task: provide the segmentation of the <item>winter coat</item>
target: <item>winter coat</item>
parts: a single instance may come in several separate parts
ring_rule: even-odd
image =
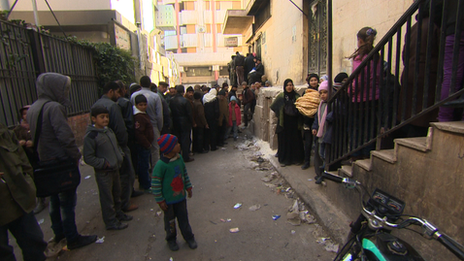
[[[226,124],[230,123],[229,122],[229,117],[228,102],[226,98],[224,96],[224,99],[219,99],[218,104],[219,102],[219,115],[218,124],[220,127],[225,120]]]
[[[360,72],[357,79],[353,79],[352,86],[353,90],[352,92],[349,88],[348,93],[353,96],[351,101],[353,102],[370,101],[379,99],[380,91],[379,82],[381,70],[380,66],[381,62],[377,59],[377,61],[371,60],[368,66],[363,68],[364,72]],[[355,71],[367,56],[365,54],[362,58],[358,56],[353,59],[353,72]],[[375,77],[375,86],[373,86],[374,75]],[[373,96],[373,90],[375,87],[375,92]],[[368,75],[368,67],[370,72]]]
[[[241,113],[240,108],[236,102],[235,106],[232,106],[232,103],[229,103],[229,118],[228,122],[229,126],[233,126],[233,123],[232,116],[234,112],[236,116],[236,124],[238,127],[241,123]]]
[[[153,127],[160,131],[163,129],[163,105],[160,96],[156,93],[152,92],[149,88],[145,87],[142,87],[142,89],[132,94],[130,99],[132,104],[135,104],[135,97],[141,94],[143,94],[147,99],[147,111],[146,111],[149,116],[152,123]]]
[[[55,159],[62,160],[69,158],[73,158],[76,162],[82,156],[75,142],[75,138],[72,130],[67,121],[67,116],[66,107],[70,107],[69,93],[71,86],[67,76],[56,73],[46,73],[39,75],[36,85],[37,85],[38,100],[33,103],[27,114],[27,120],[29,123],[31,131],[31,136],[35,137],[38,120],[41,108],[43,107],[42,128],[37,146],[39,157],[41,161],[47,161]]]
[[[204,107],[200,100],[195,100],[194,103],[194,113],[195,121],[197,125],[197,128],[203,128],[206,126],[207,122],[205,116]]]
[[[253,103],[254,100],[255,102],[255,96],[254,94],[249,87],[246,87],[242,92],[242,103],[243,105],[247,105],[249,103]]]
[[[6,126],[0,123],[0,172],[2,172],[2,180],[0,183],[0,197],[1,201],[0,206],[0,226],[5,225],[17,219],[26,213],[30,213],[35,208],[36,190],[33,179],[33,170],[24,151],[19,144],[13,132],[8,130]]]
[[[95,171],[114,170],[119,169],[123,160],[123,152],[119,146],[115,135],[111,128],[106,127],[102,129],[96,128],[89,124],[86,134],[84,138],[84,149],[83,147],[84,161],[90,166],[94,167]],[[105,166],[108,162],[109,167]]]
[[[173,130],[179,133],[182,132],[186,132],[191,130],[193,122],[192,109],[189,101],[179,94],[178,94],[172,98],[169,105],[171,110],[171,114],[173,122]]]
[[[135,123],[134,128],[135,126],[135,138],[137,143],[147,149],[150,149],[152,142],[153,144],[154,138],[154,134],[153,127],[151,124],[149,117],[146,113],[141,111],[136,108],[135,107],[134,115]]]
[[[116,102],[120,108],[121,109],[121,113],[123,117],[126,128],[128,135],[128,141],[133,140],[134,134],[134,119],[133,106],[129,99],[128,99],[124,97],[120,97]]]
[[[163,94],[159,91],[158,90],[158,94],[160,98],[162,104],[163,114],[163,124],[162,133],[167,133],[170,129],[172,124],[170,115],[170,111],[169,106],[165,98],[164,94]]]
[[[426,62],[426,55],[429,18],[427,17],[422,19],[422,29],[417,22],[410,28],[409,61],[403,61],[404,67],[408,66],[408,74],[403,73],[401,77],[401,86],[400,97],[406,96],[407,103],[405,109],[402,109],[402,102],[399,103],[397,119],[401,121],[402,113],[405,110],[405,119],[411,118],[414,86],[415,78],[416,74],[415,70],[416,64],[416,59],[418,55],[420,56],[419,61],[419,72],[417,86],[417,92],[416,96],[417,101],[415,111],[417,113],[423,110],[424,81]],[[430,61],[429,82],[427,107],[433,106],[435,100],[436,87],[439,47],[439,39],[440,31],[438,27],[434,26],[431,37],[432,41],[432,49]],[[430,112],[411,122],[411,124],[415,126],[428,127],[430,122],[437,121],[438,115],[438,108]],[[417,50],[417,35],[421,29],[421,49],[419,53]],[[404,46],[403,51],[403,59],[404,59],[407,46]]]
[[[127,146],[128,140],[128,134],[122,113],[120,107],[112,100],[108,96],[104,95],[92,105],[92,108],[99,106],[106,108],[109,112],[109,122],[108,127],[112,129],[112,130],[116,136],[119,146],[123,147]]]
[[[322,142],[319,143],[325,143],[330,144],[332,143],[333,135],[333,126],[334,116],[333,111],[328,113],[327,114],[324,125],[325,130],[322,137]],[[312,125],[312,129],[319,130],[320,120],[319,118],[322,116],[322,112],[320,113],[318,112],[316,116]],[[325,110],[329,109],[325,106]]]
[[[205,117],[208,123],[208,125],[213,126],[213,124],[217,124],[217,123],[219,116],[219,106],[217,98],[212,101],[204,104]]]
[[[251,54],[249,54],[245,59],[245,75],[249,75],[247,74],[255,67],[254,56]]]

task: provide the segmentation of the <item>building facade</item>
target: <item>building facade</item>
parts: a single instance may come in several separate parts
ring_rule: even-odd
[[[122,49],[128,50],[139,60],[139,64],[134,64],[136,76],[149,75],[153,82],[165,81],[174,84],[178,81],[179,73],[178,65],[173,55],[165,51],[161,44],[160,30],[155,28],[155,14],[157,2],[153,0],[130,0],[126,1],[110,0],[83,0],[79,1],[63,0],[49,0],[48,2],[60,24],[59,26],[52,13],[44,1],[37,1],[37,15],[34,15],[32,1],[18,1],[9,18],[24,20],[29,23],[33,24],[37,23],[52,34],[63,36],[62,30],[66,35],[93,42],[108,42]],[[2,8],[7,9],[12,6],[15,1],[11,0],[2,0]]]
[[[163,30],[162,37],[162,44],[166,51],[172,51],[175,59],[180,65],[181,76],[179,83],[187,84],[191,85],[196,84],[206,84],[221,83],[228,80],[229,76],[227,65],[237,50],[242,53],[248,49],[243,48],[244,42],[241,34],[226,35],[222,33],[224,19],[228,9],[241,9],[242,4],[241,0],[223,0],[217,1],[193,0],[189,1],[179,0],[164,0],[158,2],[156,14],[156,26],[159,30]]]

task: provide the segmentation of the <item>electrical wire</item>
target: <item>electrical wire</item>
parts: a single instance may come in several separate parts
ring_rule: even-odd
[[[59,22],[50,5],[48,2],[48,0],[44,0],[53,16],[58,25],[66,40],[66,41],[68,40],[67,36],[64,31]]]
[[[15,0],[15,1],[9,11],[6,16],[6,20],[8,20],[9,17],[15,6],[19,0]]]
[[[308,18],[310,17],[298,6],[291,0],[288,0],[300,11]]]

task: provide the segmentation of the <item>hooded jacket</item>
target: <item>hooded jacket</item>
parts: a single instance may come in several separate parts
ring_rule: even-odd
[[[104,95],[92,105],[92,108],[99,106],[106,108],[109,112],[109,122],[108,127],[111,128],[116,136],[118,143],[121,147],[126,147],[128,143],[128,134],[123,116],[120,108],[117,103],[111,100],[108,96]]]
[[[42,128],[37,146],[37,150],[41,161],[47,161],[55,159],[62,160],[69,158],[76,160],[80,159],[81,155],[75,142],[75,138],[72,130],[67,121],[67,116],[66,107],[70,106],[69,94],[71,86],[71,82],[69,77],[56,73],[42,73],[37,79],[36,86],[37,88],[38,100],[33,103],[27,114],[27,120],[30,125],[31,135],[34,140],[37,127],[38,119],[43,106]]]
[[[108,170],[112,170],[119,169],[123,160],[123,152],[119,146],[115,135],[111,129],[107,127],[100,129],[93,126],[89,125],[87,129],[86,134],[84,138],[84,146],[83,150],[84,156],[84,161],[89,165],[95,168],[96,171]],[[108,161],[109,167],[105,166]]]
[[[0,183],[0,196],[1,200],[0,207],[0,226],[10,223],[23,215],[30,212],[34,209],[35,205],[36,188],[35,188],[32,176],[32,168],[25,153],[19,144],[12,131],[9,131],[6,126],[0,123],[0,170],[3,174]]]
[[[141,111],[134,106],[135,131],[135,139],[137,143],[147,149],[150,149],[152,142],[153,144],[154,138],[154,134],[153,127],[151,124],[149,116],[144,112]]]

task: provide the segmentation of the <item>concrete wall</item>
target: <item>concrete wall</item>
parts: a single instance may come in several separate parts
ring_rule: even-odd
[[[261,54],[262,62],[265,68],[265,74],[273,85],[282,85],[285,79],[290,78],[293,80],[295,85],[303,84],[305,79],[307,69],[304,66],[304,59],[308,55],[304,53],[303,38],[303,14],[289,1],[285,1],[271,0],[271,18],[263,24],[263,26],[256,31],[254,36],[248,43],[254,42],[259,36],[263,37],[265,34],[265,41],[261,46]],[[303,7],[303,0],[293,1],[297,5]]]
[[[398,146],[398,161],[392,164],[373,156],[372,168],[370,172],[356,166],[354,168],[353,177],[369,187],[371,192],[377,187],[407,203],[404,214],[415,215],[426,219],[435,225],[444,233],[452,237],[462,244],[464,240],[464,226],[462,222],[464,218],[464,178],[463,174],[464,160],[461,155],[464,155],[463,141],[464,135],[462,134],[441,131],[433,128],[432,149],[428,152],[422,152],[402,145]],[[438,242],[427,240],[416,234],[403,229],[402,231],[394,231],[395,235],[407,241],[422,255],[425,260],[459,260]],[[328,182],[327,186],[324,190],[328,198],[344,212],[353,219],[360,213],[359,194],[352,190],[342,189],[340,185]]]

